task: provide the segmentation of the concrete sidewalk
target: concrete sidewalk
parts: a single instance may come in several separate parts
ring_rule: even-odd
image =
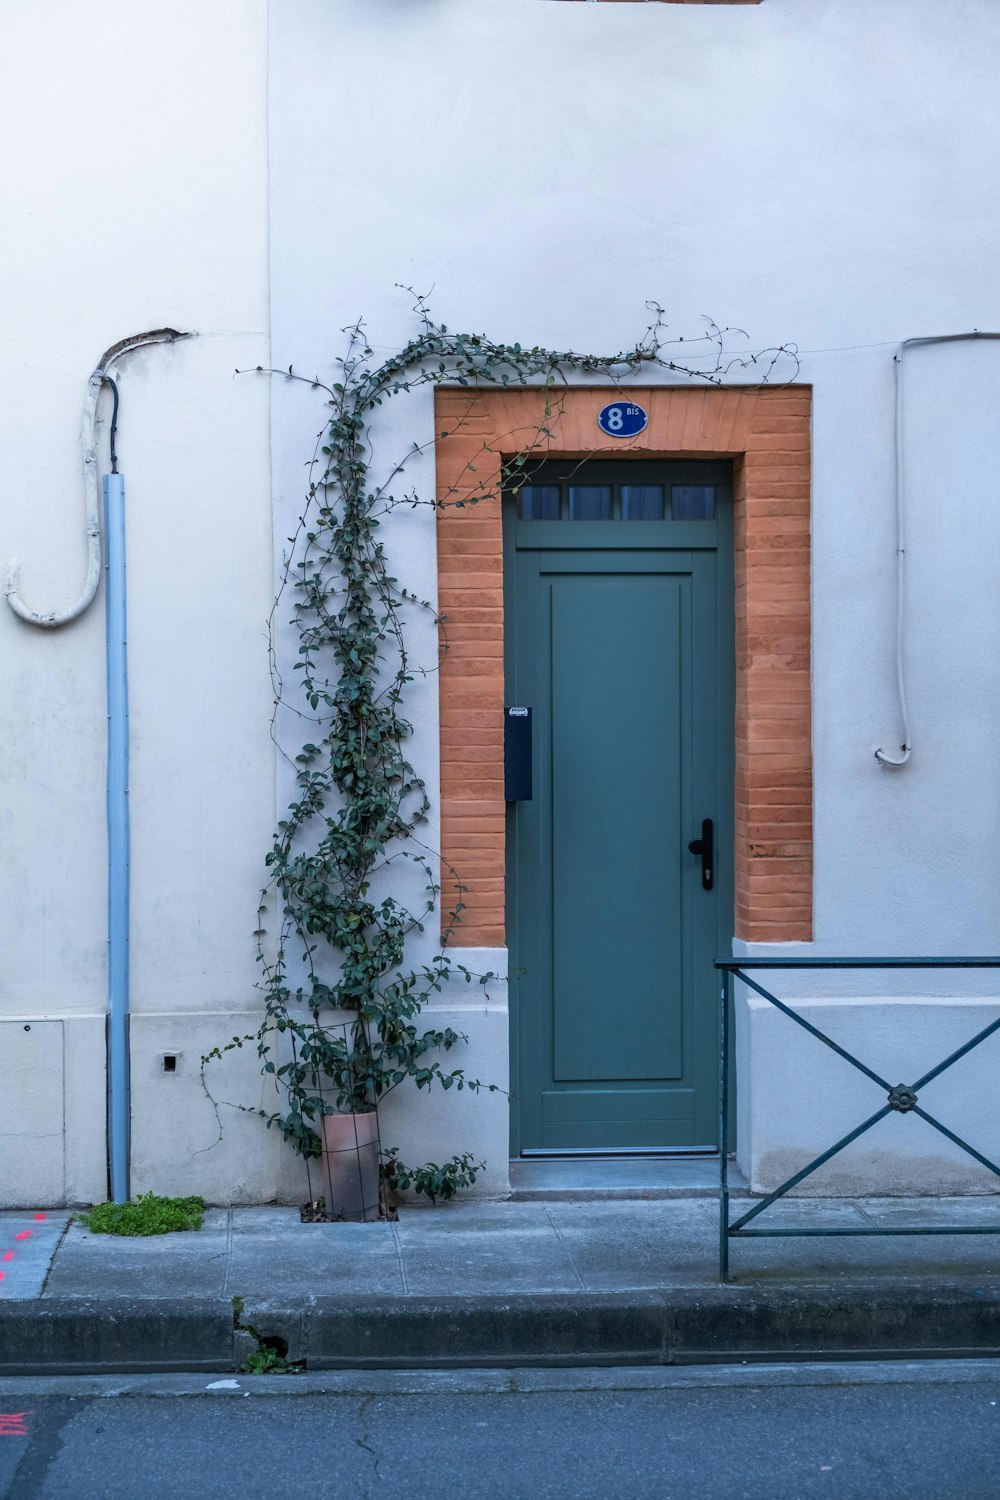
[[[1000,1352],[1000,1235],[741,1240],[732,1243],[733,1283],[717,1282],[718,1205],[709,1197],[591,1201],[556,1195],[546,1199],[401,1208],[398,1223],[304,1225],[292,1208],[209,1209],[202,1231],[137,1240],[93,1235],[66,1213],[0,1215],[0,1374],[234,1369],[255,1346],[249,1336],[234,1330],[233,1298],[244,1300],[244,1317],[264,1335],[287,1341],[289,1357],[313,1368],[654,1363],[869,1354]],[[856,1228],[957,1223],[1000,1227],[1000,1197],[945,1200],[797,1200],[774,1205],[759,1222],[773,1227]]]

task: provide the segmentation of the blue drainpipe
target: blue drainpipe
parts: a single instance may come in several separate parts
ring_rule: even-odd
[[[104,477],[106,576],[106,658],[108,734],[107,777],[108,875],[109,1084],[109,1151],[111,1199],[118,1204],[129,1200],[129,1137],[130,1115],[129,1041],[129,871],[130,851],[128,802],[129,732],[127,669],[125,513],[124,481],[112,452],[112,472]]]
[[[193,335],[165,326],[125,338],[105,350],[88,383],[83,426],[88,572],[82,593],[71,609],[43,612],[31,609],[18,593],[16,560],[10,562],[4,590],[8,604],[22,621],[41,628],[55,629],[79,617],[93,601],[101,574],[95,430],[98,397],[102,383],[110,386],[114,402],[110,433],[111,472],[104,477],[106,605],[106,660],[108,735],[107,775],[109,1000],[108,1009],[108,1122],[110,1191],[113,1202],[125,1203],[129,1197],[130,1082],[129,1077],[129,838],[128,783],[129,730],[127,680],[125,512],[124,481],[117,468],[116,440],[119,399],[117,386],[108,371],[112,363],[140,347],[186,339]]]

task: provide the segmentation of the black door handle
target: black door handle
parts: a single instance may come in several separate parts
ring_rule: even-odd
[[[700,839],[691,840],[688,845],[689,851],[693,854],[701,856],[701,870],[702,886],[705,891],[713,889],[714,841],[714,828],[712,819],[703,819],[702,824],[702,833]]]

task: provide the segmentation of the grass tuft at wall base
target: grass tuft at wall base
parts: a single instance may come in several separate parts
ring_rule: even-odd
[[[91,1233],[137,1237],[200,1229],[203,1221],[204,1203],[201,1197],[168,1198],[149,1192],[139,1196],[137,1200],[126,1204],[102,1203],[79,1217]]]

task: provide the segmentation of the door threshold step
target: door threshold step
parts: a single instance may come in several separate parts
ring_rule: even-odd
[[[514,1201],[531,1201],[627,1199],[715,1198],[719,1190],[719,1161],[717,1157],[660,1157],[643,1158],[628,1157],[519,1159],[510,1161],[511,1196]],[[747,1190],[746,1180],[733,1163],[729,1165],[730,1190],[740,1194]]]

